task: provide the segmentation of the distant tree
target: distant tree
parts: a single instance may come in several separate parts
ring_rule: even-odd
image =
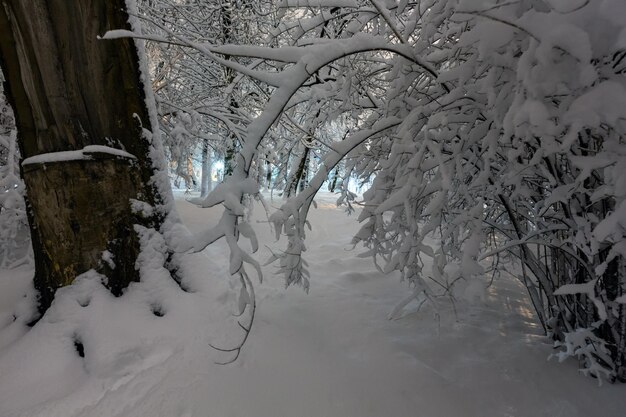
[[[199,184],[203,197],[208,193],[213,160],[220,160],[226,177],[232,172],[236,150],[240,145],[241,132],[260,102],[266,101],[257,87],[232,69],[219,64],[194,49],[182,47],[178,42],[151,43],[147,48],[151,63],[150,67],[154,78],[153,85],[157,98],[160,124],[165,136],[166,150],[174,168],[173,175],[191,184],[190,176],[185,167],[185,160],[198,160],[203,167]],[[145,34],[174,34],[199,43],[222,44],[246,44],[260,42],[271,20],[271,15],[263,11],[269,6],[267,1],[233,0],[205,1],[195,0],[182,3],[163,1],[141,1],[139,5]]]
[[[527,289],[541,325],[563,350],[559,357],[578,356],[586,373],[611,380],[626,380],[626,279],[624,165],[625,100],[623,23],[618,2],[530,0],[384,2],[380,0],[330,1],[276,1],[277,25],[260,45],[221,45],[198,41],[173,31],[152,39],[185,45],[268,90],[269,100],[243,130],[232,176],[212,194],[198,202],[201,206],[225,205],[224,216],[218,227],[201,235],[194,246],[199,251],[219,236],[251,236],[249,224],[238,221],[244,217],[243,196],[255,190],[255,161],[259,154],[279,163],[280,179],[290,198],[271,218],[278,236],[287,236],[287,250],[275,255],[288,284],[309,285],[304,253],[307,215],[316,193],[342,163],[339,201],[350,205],[355,196],[344,186],[351,175],[373,185],[363,196],[362,225],[354,243],[363,243],[384,272],[399,271],[413,288],[406,301],[460,296],[471,281],[489,272],[495,277],[512,269]],[[292,195],[313,152],[317,161],[307,186],[298,195]],[[347,133],[324,137],[334,127]],[[240,254],[234,258],[239,266],[246,257]],[[433,235],[439,238],[436,245],[427,239]]]

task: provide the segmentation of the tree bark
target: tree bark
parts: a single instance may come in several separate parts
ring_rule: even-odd
[[[272,179],[272,166],[269,160],[266,160],[265,162],[266,176],[265,180],[266,184],[266,189],[269,190],[272,188],[272,183],[271,185]]]
[[[338,169],[337,167],[334,171],[334,175],[332,177],[331,183],[329,187],[329,192],[334,193],[336,188],[339,175]]]
[[[308,159],[310,148],[304,147],[303,153],[300,157],[298,161],[296,170],[293,174],[286,188],[285,193],[287,198],[293,195],[295,195],[298,190],[298,183],[302,184],[302,187],[304,186],[303,179],[306,173],[306,167],[308,163]],[[303,188],[300,188],[301,192]]]
[[[211,189],[212,187],[212,180],[211,176],[212,166],[212,157],[210,153],[210,148],[208,143],[208,139],[204,139],[203,143],[202,152],[202,163],[201,186],[201,197],[206,197]]]
[[[96,269],[107,277],[106,285],[117,295],[131,281],[140,279],[134,264],[140,249],[134,223],[157,228],[163,220],[157,209],[154,215],[143,217],[132,213],[130,199],[140,200],[154,207],[162,204],[162,199],[152,179],[154,173],[150,140],[142,130],[151,125],[134,41],[129,39],[97,40],[98,36],[112,29],[130,29],[124,0],[0,0],[0,64],[6,76],[6,90],[15,113],[20,151],[23,158],[37,157],[22,165],[36,269],[34,282],[39,293],[40,311],[45,311],[52,301],[56,289],[72,282],[76,276],[90,269]],[[94,150],[93,144],[123,150],[132,156],[106,151]],[[69,157],[63,151],[78,151],[79,158]],[[112,262],[103,261],[103,252]]]
[[[220,13],[222,32],[222,45],[230,44],[233,40],[233,3],[229,0],[221,1]],[[226,142],[225,140],[226,147],[224,161],[224,179],[233,174],[236,161],[235,157],[239,148],[239,144],[236,135],[232,132],[228,132]],[[225,88],[230,88],[235,79],[235,72],[230,68],[224,67]],[[231,115],[235,115],[239,105],[236,99],[233,90],[229,95],[229,106],[228,110]],[[224,55],[224,59],[229,60],[230,55]]]

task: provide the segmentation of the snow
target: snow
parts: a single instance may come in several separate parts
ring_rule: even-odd
[[[612,22],[617,25],[623,25],[623,18],[626,14],[626,5],[623,1],[619,0],[602,0],[600,7],[600,12],[604,17]],[[566,0],[560,0],[563,1],[568,1]]]
[[[569,284],[563,285],[554,291],[554,295],[562,295],[585,294],[594,304],[598,310],[598,313],[601,320],[607,320],[607,313],[604,305],[595,295],[595,286],[598,280],[597,278],[583,284]]]
[[[582,7],[586,5],[587,0],[548,0],[548,2],[553,9],[561,13],[567,13],[573,11]]]
[[[618,206],[615,211],[609,214],[601,221],[597,225],[594,230],[594,234],[598,240],[606,240],[611,237],[615,238],[618,243],[626,229],[626,201],[622,201]]]
[[[133,283],[122,297],[114,298],[100,283],[101,277],[93,271],[83,275],[76,284],[61,290],[46,317],[28,332],[21,318],[26,317],[23,294],[28,294],[28,268],[0,272],[0,417],[96,417],[315,416],[370,417],[391,416],[468,417],[525,416],[622,417],[626,404],[622,385],[605,385],[599,389],[595,380],[579,375],[577,363],[569,359],[562,364],[546,358],[555,350],[542,335],[521,284],[506,276],[483,288],[470,288],[468,298],[476,298],[472,303],[459,299],[454,307],[441,298],[436,309],[429,303],[409,302],[394,313],[395,320],[387,320],[388,314],[412,291],[394,275],[384,276],[349,243],[359,224],[334,206],[336,195],[322,194],[309,214],[313,229],[308,233],[306,259],[310,264],[311,284],[309,295],[297,288],[283,289],[283,279],[274,274],[275,266],[264,267],[266,281],[255,286],[258,307],[252,332],[237,362],[226,367],[213,363],[229,359],[229,353],[213,350],[208,343],[225,349],[238,343],[243,333],[236,323],[238,280],[228,278],[228,246],[222,239],[199,254],[183,255],[181,286],[175,283],[158,264],[163,261],[163,238],[148,229],[140,230],[144,256],[137,262],[145,273],[140,283]],[[199,208],[178,197],[177,210],[192,231],[218,221],[223,208]],[[259,259],[270,255],[265,243],[276,249],[264,211],[257,206],[249,223],[261,241]],[[76,342],[83,345],[84,358],[77,353]],[[277,209],[283,201],[268,201]]]
[[[23,166],[34,164],[50,163],[77,160],[87,160],[92,159],[91,154],[98,153],[112,155],[118,157],[132,159],[137,159],[134,155],[119,149],[109,147],[100,145],[89,145],[80,150],[54,152],[41,154],[24,159],[22,163]]]
[[[329,7],[327,8],[336,7],[340,7],[357,8],[358,6],[357,2],[353,0],[286,0],[283,7]]]
[[[614,81],[604,81],[576,99],[571,105],[569,110],[564,117],[566,123],[594,126],[606,121],[614,125],[621,119],[626,118],[626,88],[621,84]]]

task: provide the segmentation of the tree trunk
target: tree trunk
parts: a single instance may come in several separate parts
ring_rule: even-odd
[[[15,112],[20,150],[23,158],[22,173],[24,177],[35,262],[35,284],[40,296],[40,311],[44,311],[51,303],[56,289],[72,282],[77,275],[93,268],[107,276],[106,285],[117,295],[131,281],[140,279],[134,264],[140,249],[134,223],[157,228],[163,220],[157,209],[148,217],[134,216],[129,199],[140,200],[156,208],[163,201],[152,179],[154,172],[150,140],[142,130],[151,125],[134,41],[129,39],[98,40],[97,36],[111,29],[130,29],[124,0],[0,0],[0,64],[6,76],[6,90]]]
[[[210,152],[210,148],[208,144],[208,140],[204,139],[203,143],[202,154],[202,163],[201,186],[201,197],[206,197],[211,189],[212,183],[211,173],[212,169],[212,161]]]
[[[306,157],[304,160],[302,170],[299,181],[299,185],[298,189],[300,193],[301,192],[308,186],[308,177],[310,161],[310,148],[306,147]]]
[[[298,161],[296,170],[293,174],[286,188],[285,193],[287,198],[293,195],[295,195],[298,190],[298,185],[302,180],[305,173],[305,168],[307,164],[310,148],[304,146],[304,150]]]
[[[187,189],[190,190],[195,190],[197,187],[197,182],[194,170],[193,169],[193,160],[191,154],[187,154],[186,165],[186,174],[188,179],[187,184]]]
[[[334,193],[336,188],[339,175],[338,169],[337,167],[334,171],[334,176],[333,174],[332,179],[329,188],[329,192]]]
[[[271,180],[272,182],[272,168],[271,164],[269,160],[265,160],[266,175],[266,179],[265,177],[267,191],[268,189],[269,191],[272,187]]]

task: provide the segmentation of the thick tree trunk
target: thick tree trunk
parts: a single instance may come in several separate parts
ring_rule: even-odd
[[[133,225],[139,223],[157,228],[162,219],[158,213],[146,218],[135,217],[131,212],[130,198],[156,206],[161,203],[161,198],[151,179],[154,173],[149,140],[143,133],[143,127],[151,127],[140,74],[136,47],[132,39],[98,40],[97,36],[111,29],[129,28],[124,0],[0,0],[0,63],[7,79],[6,90],[15,111],[21,155],[25,160],[22,171],[27,190],[29,216],[36,267],[35,285],[40,294],[40,310],[45,310],[50,304],[57,288],[71,283],[77,275],[94,268],[107,276],[107,284],[116,295],[131,281],[140,279],[135,264],[140,247]]]

